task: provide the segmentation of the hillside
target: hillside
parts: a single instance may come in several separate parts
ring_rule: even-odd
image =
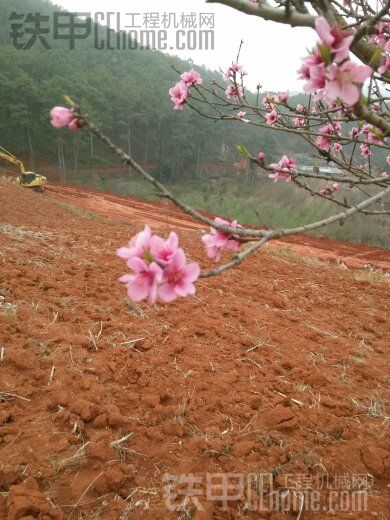
[[[172,68],[183,71],[194,66],[192,62],[185,62],[175,57],[147,49],[102,51],[94,49],[94,37],[76,41],[75,49],[69,51],[69,41],[53,38],[52,31],[44,37],[51,49],[46,50],[38,39],[30,49],[20,50],[13,47],[11,37],[11,13],[38,13],[51,17],[44,27],[53,25],[53,11],[60,10],[45,0],[0,0],[0,64],[2,72],[0,80],[0,94],[2,101],[0,108],[0,144],[18,154],[36,156],[57,161],[59,141],[63,149],[66,168],[70,170],[103,163],[112,163],[111,157],[101,150],[98,143],[91,143],[90,136],[83,132],[76,135],[66,132],[60,133],[50,127],[48,114],[52,107],[62,103],[65,93],[73,98],[127,151],[129,144],[129,133],[131,151],[139,162],[156,163],[157,173],[163,177],[173,173],[180,177],[185,173],[193,175],[198,161],[234,161],[237,156],[235,144],[242,141],[255,150],[259,147],[276,159],[284,152],[291,151],[296,140],[287,136],[282,146],[276,134],[259,129],[252,129],[239,124],[221,125],[205,119],[188,109],[180,113],[174,112],[167,91],[177,80],[177,74]],[[195,66],[201,72],[206,84],[216,77],[220,78],[220,73]],[[19,42],[28,42],[28,35],[24,35]],[[232,58],[227,57],[223,67],[228,66]],[[105,33],[102,27],[100,31],[103,39]],[[30,25],[24,21],[24,30]]]
[[[267,249],[222,278],[199,281],[196,296],[165,306],[136,305],[128,301],[118,279],[125,266],[114,254],[143,224],[146,212],[112,220],[106,217],[114,209],[126,208],[125,200],[108,200],[105,217],[87,211],[88,192],[66,203],[52,200],[55,190],[41,196],[0,180],[0,519],[38,518],[165,519],[192,518],[198,520],[245,518],[276,520],[306,520],[386,518],[389,498],[390,447],[386,431],[388,420],[389,317],[385,313],[389,306],[388,274],[374,269],[350,270],[343,265],[343,247],[339,246],[339,263],[299,255],[286,243]],[[192,474],[204,485],[206,475],[223,473],[267,476],[267,496],[285,496],[294,501],[284,513],[274,507],[256,512],[255,483],[226,504],[216,499],[206,501],[204,488],[197,488],[201,512],[189,501],[184,512],[174,511],[168,491],[169,478]],[[179,236],[190,257],[207,265],[198,229],[185,224]],[[298,480],[304,476],[318,488],[321,508],[318,512],[300,511],[301,488]],[[349,495],[359,489],[367,493],[367,511],[341,510],[340,494]],[[149,210],[154,227],[166,236],[173,214],[155,205]],[[356,249],[356,257],[368,264],[367,251]],[[177,482],[170,480],[171,491],[177,491]],[[69,203],[79,200],[81,209]]]

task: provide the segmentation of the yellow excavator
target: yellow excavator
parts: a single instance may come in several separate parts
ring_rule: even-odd
[[[0,157],[18,166],[20,171],[20,176],[16,180],[17,183],[23,187],[30,188],[36,191],[43,192],[44,190],[44,185],[47,184],[47,178],[37,173],[26,171],[23,162],[18,159],[11,153],[7,151],[7,150],[0,146]]]

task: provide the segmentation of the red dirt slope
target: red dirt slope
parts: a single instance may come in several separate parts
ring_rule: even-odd
[[[47,188],[48,196],[112,219],[124,222],[130,222],[148,223],[155,227],[168,226],[174,229],[185,229],[192,230],[205,227],[182,212],[175,206],[167,201],[161,202],[146,201],[132,197],[125,197],[109,192],[105,192],[81,186],[70,186],[52,185]],[[335,262],[342,262],[350,268],[362,268],[368,265],[384,269],[390,269],[390,252],[380,248],[342,242],[327,238],[320,238],[299,235],[286,238],[280,241],[291,245],[292,249],[307,256]]]
[[[268,249],[222,278],[200,281],[196,296],[165,306],[135,305],[128,301],[117,279],[125,270],[122,261],[115,257],[115,249],[141,228],[138,224],[83,216],[37,194],[6,184],[0,184],[0,409],[0,519],[82,519],[246,519],[293,520],[357,519],[385,519],[388,512],[390,459],[389,429],[389,323],[386,312],[389,308],[388,278],[380,273],[348,270],[281,250]],[[184,511],[171,512],[167,479],[192,474],[197,480]],[[229,499],[223,501],[217,488],[205,488],[210,474],[244,475],[245,489],[230,489]],[[207,265],[198,230],[181,230],[181,240],[190,257]],[[350,498],[355,490],[367,488],[367,507],[356,513],[352,503],[339,502],[341,490]],[[320,496],[320,510],[299,510],[309,482]],[[266,497],[260,512],[253,474],[267,476]],[[284,512],[271,500],[277,496],[293,502]],[[170,483],[172,493],[189,485]]]

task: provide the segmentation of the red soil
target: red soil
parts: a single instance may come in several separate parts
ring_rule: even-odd
[[[126,197],[110,192],[105,192],[81,186],[70,186],[52,185],[47,188],[49,197],[71,204],[97,214],[105,216],[115,220],[130,223],[134,222],[147,223],[155,227],[162,227],[167,226],[176,229],[184,229],[189,230],[204,229],[204,226],[184,213],[171,203],[166,201],[160,202],[145,201],[134,197]],[[347,266],[353,268],[362,268],[366,266],[371,266],[390,270],[390,252],[377,247],[341,242],[328,238],[320,238],[297,235],[272,243],[284,242],[290,245],[293,251],[315,258],[343,263]]]
[[[162,206],[79,188],[50,188],[44,196],[7,184],[0,184],[0,296],[0,392],[0,519],[65,519],[70,518],[129,519],[298,519],[303,477],[316,479],[323,509],[318,512],[302,510],[301,520],[387,518],[389,501],[390,451],[388,430],[389,360],[388,281],[385,274],[356,270],[298,255],[287,249],[269,248],[220,278],[199,281],[196,296],[165,306],[134,305],[127,301],[117,278],[124,272],[123,262],[114,253],[147,219],[165,235],[170,227],[181,227],[180,238],[190,258],[207,266],[198,227],[177,212]],[[290,489],[283,496],[296,498],[288,511],[252,511],[257,495],[247,489],[229,502],[205,499],[206,473],[245,474],[268,474],[276,493],[288,483]],[[292,247],[334,255],[342,261],[389,265],[389,253],[378,249],[298,237]],[[205,509],[198,512],[189,499],[186,512],[169,512],[164,494],[165,475],[193,474],[201,480],[199,503]],[[328,512],[330,500],[336,508],[339,502],[337,477],[344,476],[349,495],[362,484],[351,476],[370,474],[367,511],[353,512],[351,502],[347,511]],[[89,210],[111,216],[112,220],[86,217],[47,198],[54,196]]]

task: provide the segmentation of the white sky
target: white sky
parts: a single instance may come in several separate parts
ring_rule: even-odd
[[[69,0],[55,0],[56,3],[72,12],[88,11],[86,12],[109,11],[122,13],[121,18],[125,24],[130,19],[125,13],[147,13],[151,12],[184,14],[197,13],[215,13],[215,50],[181,51],[169,51],[185,59],[192,58],[195,63],[214,69],[227,68],[236,57],[241,38],[245,41],[240,61],[248,73],[247,83],[252,90],[258,82],[262,85],[264,90],[289,91],[302,91],[302,82],[298,80],[296,71],[300,66],[300,58],[306,54],[306,49],[314,46],[316,36],[314,30],[303,28],[292,28],[271,22],[267,22],[257,17],[246,15],[228,7],[215,4],[207,4],[205,0],[139,0]],[[123,50],[123,52],[134,52]]]

